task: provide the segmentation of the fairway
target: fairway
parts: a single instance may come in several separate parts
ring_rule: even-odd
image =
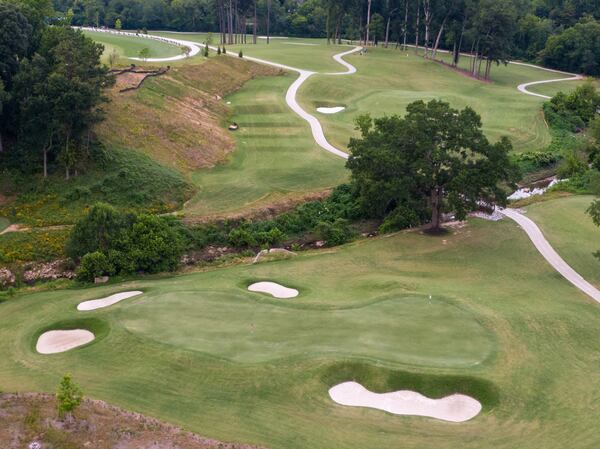
[[[122,64],[129,64],[133,61],[129,58],[138,58],[141,50],[145,48],[149,50],[148,58],[165,58],[179,55],[183,52],[180,47],[155,40],[141,37],[133,37],[109,34],[104,32],[97,32],[86,30],[82,32],[95,41],[104,45],[103,62],[108,63],[108,55],[114,50],[118,53]]]
[[[304,253],[291,260],[235,267],[175,277],[133,281],[119,285],[21,295],[0,305],[0,384],[4,390],[53,390],[63,372],[71,372],[87,395],[173,422],[208,437],[259,444],[271,448],[397,448],[400,439],[404,448],[428,448],[433,434],[437,436],[436,448],[583,448],[600,441],[594,430],[599,413],[593,392],[599,383],[596,342],[600,337],[600,316],[597,305],[572,287],[545,264],[524,233],[510,221],[494,223],[474,220],[466,227],[439,238],[411,232],[361,241],[334,250]],[[485,408],[476,418],[458,426],[425,418],[393,416],[380,411],[336,406],[327,395],[328,387],[353,379],[372,391],[381,392],[409,388],[435,398],[459,391],[480,400]],[[34,352],[35,338],[42,330],[68,326],[92,329],[97,337],[92,344],[61,354],[42,356]],[[299,289],[301,295],[286,302],[244,290],[251,282],[269,279]],[[77,312],[78,302],[138,288],[146,293],[94,312]]]
[[[343,161],[319,148],[313,140],[306,122],[291,111],[285,102],[285,92],[296,77],[295,73],[283,75],[258,78],[246,83],[243,89],[224,99],[231,103],[233,114],[231,121],[239,124],[240,129],[235,132],[236,148],[229,160],[213,168],[195,171],[191,178],[200,191],[186,205],[186,212],[197,215],[219,214],[264,206],[284,198],[299,197],[309,192],[331,188],[345,181],[347,176]]]
[[[524,82],[556,78],[556,74],[532,68],[513,65],[494,67],[492,73],[493,82],[489,83],[473,79],[446,66],[414,55],[414,51],[404,52],[392,49],[370,49],[367,55],[350,55],[345,59],[357,68],[357,73],[346,77],[320,75],[310,78],[299,91],[300,104],[309,112],[323,106],[345,106],[345,111],[330,115],[318,114],[326,135],[335,147],[346,148],[350,136],[357,136],[353,121],[361,114],[370,114],[374,117],[395,114],[403,115],[409,103],[418,100],[442,99],[456,108],[472,107],[481,116],[484,132],[493,142],[503,136],[510,136],[516,152],[542,150],[550,143],[550,135],[541,110],[543,99],[525,95],[517,90],[517,86]]]
[[[586,210],[594,199],[594,196],[573,196],[533,204],[527,207],[527,215],[538,224],[548,240],[565,261],[587,280],[596,286],[600,286],[600,260],[594,257],[593,253],[600,250],[600,228],[594,225],[590,216],[586,214]]]

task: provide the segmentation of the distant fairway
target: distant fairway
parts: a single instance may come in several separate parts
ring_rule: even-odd
[[[134,62],[128,58],[138,57],[141,50],[145,48],[149,48],[149,58],[162,58],[180,55],[182,52],[180,47],[155,40],[141,37],[132,37],[85,30],[83,33],[97,42],[105,45],[105,50],[102,57],[103,62],[108,63],[108,56],[112,50],[116,50],[120,57],[120,61],[124,64],[128,64]]]
[[[406,53],[395,49],[369,49],[367,56],[351,55],[346,59],[358,69],[357,73],[348,77],[316,76],[308,80],[299,92],[301,103],[308,112],[322,106],[345,106],[347,110],[333,115],[317,114],[333,144],[340,147],[346,147],[350,136],[355,135],[354,121],[359,115],[368,113],[375,117],[394,114],[404,114],[406,106],[412,101],[421,100],[442,99],[458,109],[469,105],[481,115],[484,132],[493,141],[505,135],[510,137],[517,152],[542,150],[550,143],[550,136],[541,111],[542,99],[525,95],[517,90],[517,84],[529,81],[556,78],[557,75],[537,69],[512,65],[492,68],[493,83],[489,83],[472,79],[438,63],[426,60],[410,51]]]
[[[342,160],[320,149],[313,140],[306,122],[291,111],[285,103],[285,92],[295,78],[295,73],[280,76],[260,78],[250,81],[240,90],[227,98],[234,112],[231,121],[240,124],[240,129],[234,133],[236,140],[236,148],[228,161],[215,167],[194,172],[191,178],[200,190],[186,205],[186,211],[193,214],[210,215],[237,211],[244,209],[264,206],[286,197],[298,197],[310,192],[334,187],[348,178]]]
[[[584,213],[594,199],[592,196],[573,196],[544,202],[535,203],[527,207],[527,214],[541,229],[550,243],[565,260],[570,265],[587,280],[600,287],[600,260],[594,257],[593,253],[600,250],[600,228],[594,225],[590,216]]]
[[[227,268],[188,275],[132,281],[120,285],[52,291],[18,296],[0,304],[0,384],[4,391],[54,390],[63,373],[70,371],[87,395],[173,422],[210,438],[253,443],[272,449],[363,449],[367,447],[386,449],[431,447],[432,438],[439,449],[542,448],[546,449],[589,448],[599,441],[595,425],[600,417],[595,392],[600,384],[597,343],[600,339],[599,306],[574,288],[547,265],[517,225],[507,220],[496,223],[475,220],[452,235],[432,237],[413,232],[364,240],[332,250],[304,253],[291,260]],[[379,392],[409,387],[435,397],[458,391],[475,396],[485,404],[482,414],[467,423],[455,425],[424,418],[394,416],[380,411],[336,406],[326,392],[335,383],[354,379]],[[98,337],[90,345],[61,354],[44,356],[34,353],[35,338],[43,328],[67,326],[91,327]],[[278,300],[245,290],[248,284],[257,280],[273,280],[300,290],[300,296],[290,300]],[[81,301],[139,288],[147,293],[95,312],[77,312],[76,305]]]

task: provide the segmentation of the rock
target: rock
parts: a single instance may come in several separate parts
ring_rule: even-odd
[[[94,283],[97,284],[107,283],[109,280],[109,276],[103,276],[99,277],[95,277],[94,279]]]
[[[253,263],[258,263],[264,259],[269,260],[276,260],[284,258],[289,258],[297,255],[296,253],[283,248],[272,248],[268,250],[265,249],[259,252],[254,258]],[[272,255],[274,257],[268,257]]]
[[[324,241],[316,241],[314,245],[315,245],[316,248],[320,248],[325,246],[326,244],[326,242]]]
[[[24,267],[23,279],[26,283],[31,284],[37,281],[44,281],[60,279],[62,278],[71,279],[75,277],[75,273],[68,267],[68,259],[61,259],[46,263],[34,263],[26,264]]]
[[[6,287],[11,286],[15,284],[15,277],[13,273],[8,269],[6,268],[0,268],[0,286],[2,287]]]

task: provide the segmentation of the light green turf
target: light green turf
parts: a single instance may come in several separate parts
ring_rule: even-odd
[[[247,208],[263,206],[284,197],[300,196],[308,192],[326,189],[345,181],[347,176],[343,160],[320,149],[313,141],[308,124],[289,109],[285,102],[285,92],[296,77],[292,74],[259,78],[249,82],[240,90],[224,100],[230,101],[234,114],[231,120],[239,124],[241,128],[235,132],[236,149],[228,161],[216,167],[195,172],[191,178],[200,190],[186,205],[186,211],[195,214],[208,214],[232,212]]]
[[[103,62],[108,62],[108,55],[114,48],[120,56],[120,62],[127,63],[136,62],[127,58],[138,57],[141,50],[145,48],[150,49],[149,58],[163,58],[176,56],[181,54],[182,52],[180,47],[151,39],[108,34],[104,32],[86,31],[83,33],[95,41],[105,45],[105,50],[103,54]]]
[[[0,233],[10,225],[10,221],[6,218],[2,217],[0,217]]]
[[[541,111],[542,99],[522,94],[517,89],[517,85],[524,82],[551,78],[552,74],[541,70],[513,65],[494,67],[492,73],[493,83],[478,81],[438,63],[426,60],[411,51],[407,53],[391,49],[379,49],[369,49],[368,55],[350,55],[345,59],[357,67],[357,73],[349,76],[316,76],[308,80],[301,88],[299,95],[303,107],[317,115],[324,126],[326,134],[333,144],[339,147],[346,147],[349,136],[356,135],[353,122],[357,116],[368,113],[375,117],[392,114],[404,114],[408,103],[417,100],[441,99],[450,102],[453,107],[460,108],[471,105],[481,116],[485,133],[493,141],[504,135],[510,137],[517,152],[543,149],[550,141],[550,136]],[[320,114],[315,111],[319,106],[345,106],[347,110],[333,115]]]
[[[536,222],[548,240],[562,257],[580,274],[587,280],[600,287],[600,261],[592,255],[600,249],[600,228],[594,225],[586,210],[595,197],[590,196],[573,196],[554,200],[536,203],[527,207],[527,215]]]
[[[251,56],[301,69],[319,72],[332,72],[345,71],[346,69],[332,59],[333,55],[349,50],[354,47],[346,45],[327,45],[326,39],[273,38],[268,45],[265,39],[258,39],[256,45],[252,43],[252,36],[247,36],[248,44],[240,44],[226,45],[227,51],[237,55],[242,48],[244,55]],[[175,33],[150,31],[150,34],[192,41],[192,42],[205,43],[208,35],[201,33]],[[211,46],[219,46],[219,34],[212,34]]]
[[[476,449],[508,448],[583,449],[597,446],[598,409],[600,318],[599,306],[572,287],[545,263],[521,229],[510,220],[494,223],[477,220],[449,235],[433,237],[413,232],[360,241],[337,249],[302,254],[290,260],[220,269],[215,271],[78,290],[58,290],[13,297],[0,305],[0,385],[3,391],[54,390],[63,374],[70,371],[87,395],[176,423],[211,438],[252,443],[273,449],[455,448]],[[425,418],[396,416],[375,410],[349,408],[333,404],[326,392],[333,383],[355,378],[377,391],[389,391],[391,383],[385,380],[402,368],[425,378],[433,373],[466,374],[494,383],[499,392],[499,402],[471,421],[459,425]],[[54,322],[82,317],[93,318],[99,321],[70,324],[94,328],[101,339],[79,349],[56,355],[39,355],[34,352],[35,335]],[[300,289],[301,295],[293,300],[277,300],[243,290],[249,281],[268,278]],[[131,289],[142,289],[147,293],[105,309],[85,313],[76,311],[77,302]],[[474,384],[475,379],[453,388],[463,392]],[[464,368],[465,356],[479,364]],[[362,359],[366,366],[341,364]],[[436,336],[446,335],[451,341],[441,342]],[[407,385],[396,380],[393,390]],[[472,340],[463,346],[466,333]],[[243,358],[253,363],[231,361]]]

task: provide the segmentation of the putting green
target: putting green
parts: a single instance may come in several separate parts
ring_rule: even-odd
[[[54,391],[64,372],[70,372],[88,396],[167,420],[211,438],[252,443],[272,449],[331,449],[397,448],[400,440],[403,448],[471,449],[540,447],[551,449],[594,447],[597,440],[595,424],[600,418],[594,393],[600,384],[597,343],[600,339],[600,316],[598,305],[579,292],[547,265],[517,225],[509,221],[493,223],[477,220],[449,235],[433,237],[411,232],[361,241],[331,250],[303,253],[292,259],[253,265],[245,265],[173,277],[131,281],[124,284],[19,295],[0,304],[0,384],[4,391]],[[331,385],[354,379],[372,391],[383,392],[407,388],[437,398],[458,390],[483,402],[484,412],[465,424],[451,425],[424,418],[394,416],[380,411],[337,406],[326,394]],[[92,330],[98,338],[92,344],[63,353],[45,356],[34,353],[35,340],[43,328],[80,328]],[[288,303],[244,291],[249,283],[267,279],[301,290],[301,295]],[[143,290],[145,294],[93,312],[77,312],[77,303],[126,290]],[[486,358],[480,363],[465,367],[464,348],[458,347],[468,333],[472,339],[466,345],[471,360]],[[445,343],[429,336],[441,333],[459,340]],[[182,327],[169,336],[165,328]]]
[[[136,334],[178,347],[204,352],[214,356],[237,362],[254,363],[292,357],[343,356],[416,365],[466,367],[482,362],[490,354],[492,343],[486,331],[471,315],[442,299],[430,300],[426,297],[410,295],[382,298],[364,297],[368,304],[346,308],[325,310],[304,305],[297,307],[270,302],[248,292],[199,289],[169,293],[163,290],[147,295],[145,300],[133,306],[120,308],[119,319],[124,327]],[[328,294],[313,291],[313,295],[318,296]]]

